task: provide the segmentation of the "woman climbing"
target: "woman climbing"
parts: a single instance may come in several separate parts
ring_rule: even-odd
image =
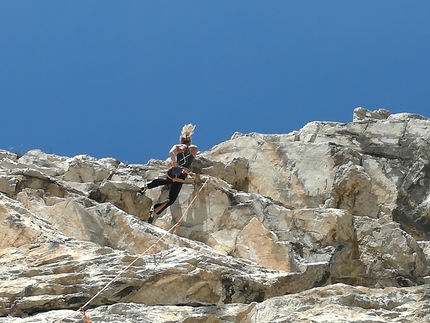
[[[188,175],[193,176],[195,175],[190,171],[190,167],[198,151],[198,146],[191,144],[191,136],[195,130],[195,125],[189,124],[182,128],[180,139],[180,143],[175,145],[170,149],[169,154],[171,161],[169,170],[168,170],[166,178],[158,178],[153,180],[140,189],[139,193],[143,194],[146,190],[163,185],[169,184],[170,186],[168,198],[161,202],[155,204],[151,207],[149,216],[147,222],[152,224],[154,217],[154,213],[158,215],[175,202],[179,194],[183,184]]]

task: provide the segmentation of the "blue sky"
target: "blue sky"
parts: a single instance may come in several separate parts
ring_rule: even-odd
[[[0,132],[0,149],[24,153],[31,149],[40,149],[46,152],[71,157],[83,153],[97,158],[112,157],[127,163],[145,163],[151,158],[166,160],[170,148],[178,139],[182,126],[186,123],[198,124],[193,140],[203,152],[230,138],[234,132],[289,133],[314,120],[351,122],[354,107],[360,106],[372,110],[384,108],[392,112],[411,112],[430,117],[430,1],[347,1],[343,0],[317,1],[249,1],[207,1],[203,0],[187,1],[114,1],[106,0],[42,1],[1,0],[0,5],[0,108],[2,114]]]

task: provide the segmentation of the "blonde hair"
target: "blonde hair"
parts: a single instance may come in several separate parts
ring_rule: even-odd
[[[180,139],[187,139],[191,140],[191,136],[194,132],[196,125],[188,124],[187,124],[183,126],[181,133]]]

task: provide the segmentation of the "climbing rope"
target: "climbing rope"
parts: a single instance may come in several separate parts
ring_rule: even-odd
[[[168,230],[150,246],[146,249],[138,256],[128,265],[123,269],[110,281],[98,292],[95,295],[76,311],[58,320],[54,321],[54,323],[59,323],[75,314],[75,312],[81,312],[84,316],[86,323],[91,323],[88,316],[85,312],[85,308],[104,291],[114,282],[135,263],[144,255],[151,251],[155,251],[156,248],[159,242],[164,239],[165,236],[173,230],[174,233],[176,233],[183,219],[186,215],[191,206],[194,202],[199,194],[203,189],[209,180],[210,176],[208,176],[187,207],[178,221]]]

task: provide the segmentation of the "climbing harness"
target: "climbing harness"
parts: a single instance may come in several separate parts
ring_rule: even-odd
[[[181,167],[173,167],[169,169],[166,174],[167,178],[168,178],[174,182],[184,183],[185,182],[186,174],[185,170]]]
[[[83,314],[85,319],[86,323],[91,323],[88,316],[85,312],[85,308],[104,291],[113,283],[125,272],[132,266],[144,255],[150,252],[155,253],[156,248],[159,242],[164,239],[165,236],[172,231],[176,233],[182,221],[188,212],[191,206],[194,202],[199,194],[203,189],[209,180],[210,176],[208,176],[187,207],[178,221],[168,230],[155,242],[145,250],[138,256],[128,265],[123,269],[96,294],[82,306],[77,310]],[[59,323],[66,319],[75,314],[76,311],[54,322],[55,323]]]

